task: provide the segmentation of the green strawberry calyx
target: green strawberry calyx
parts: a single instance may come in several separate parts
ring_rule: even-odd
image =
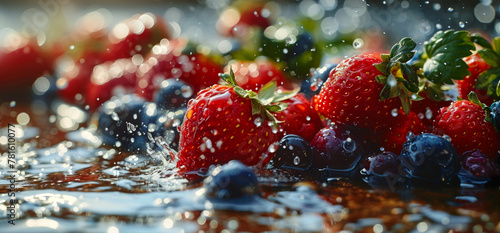
[[[454,85],[453,80],[462,80],[466,76],[470,75],[469,68],[463,59],[464,58],[471,55],[473,50],[475,50],[475,46],[469,35],[469,31],[462,31],[449,30],[445,31],[437,31],[429,41],[424,42],[424,50],[426,59],[423,65],[423,74],[428,80],[436,84],[447,84]]]
[[[485,121],[489,122],[489,123],[493,124],[493,118],[491,113],[492,111],[490,107],[480,101],[475,92],[471,91],[468,95],[468,97],[469,101],[480,106],[485,112],[486,118],[485,116]]]
[[[252,112],[253,116],[259,114],[263,119],[267,119],[272,122],[276,126],[277,124],[282,122],[277,120],[275,116],[272,113],[280,112],[286,109],[287,105],[281,101],[286,100],[294,96],[298,93],[299,89],[291,90],[293,91],[283,90],[277,90],[277,84],[274,80],[268,83],[261,87],[258,93],[250,90],[246,90],[242,88],[237,84],[234,73],[232,69],[230,69],[230,73],[219,74],[220,78],[226,82],[231,87],[233,87],[234,91],[240,96],[251,100]]]
[[[402,108],[406,115],[410,110],[411,100],[419,97],[415,93],[419,92],[419,80],[416,71],[407,63],[415,54],[415,50],[416,44],[410,37],[405,37],[398,43],[393,46],[389,54],[381,54],[382,62],[374,65],[382,74],[376,77],[377,82],[385,85],[380,94],[380,99],[383,100],[399,96],[401,100]]]
[[[491,68],[479,74],[478,78],[475,84],[476,88],[484,90],[487,90],[487,95],[492,97],[496,100],[500,100],[500,37],[493,38],[493,46],[485,39],[481,36],[476,34],[471,34],[471,40],[475,43],[479,45],[484,48],[477,51],[479,55]]]

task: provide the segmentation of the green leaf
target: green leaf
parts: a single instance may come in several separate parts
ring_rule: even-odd
[[[257,100],[253,99],[251,101],[252,111],[252,115],[261,114],[261,106],[262,106]]]
[[[385,84],[387,81],[387,76],[381,75],[376,76],[375,78],[378,83]]]
[[[405,63],[401,64],[401,70],[404,77],[406,79],[411,83],[417,85],[418,87],[419,82],[418,77],[416,73],[411,67],[411,66]],[[416,91],[411,91],[414,92]]]
[[[405,114],[408,115],[409,111],[410,113],[411,103],[410,98],[405,94],[400,95],[399,97],[401,101],[402,109]]]
[[[424,73],[428,80],[437,84],[453,84],[453,79],[457,80],[461,79],[465,76],[470,75],[467,64],[461,59],[472,54],[471,50],[475,50],[475,46],[468,35],[468,31],[459,31],[449,30],[444,32],[440,31],[435,34],[430,40],[424,43],[424,47],[428,57],[423,67]]]
[[[292,91],[283,91],[280,93],[276,93],[274,98],[272,102],[273,103],[275,103],[283,101],[292,97],[296,95],[300,90],[301,89],[295,89]]]
[[[277,83],[275,81],[271,81],[265,85],[259,90],[258,97],[261,101],[261,102],[265,104],[269,104],[273,101],[275,93],[277,87]]]
[[[395,63],[398,62],[403,63],[408,62],[414,55],[416,53],[411,51],[416,48],[416,44],[411,38],[407,37],[404,37],[406,38],[401,39],[399,43],[393,46],[391,50],[391,62]]]
[[[481,49],[483,50],[479,50],[478,53],[482,59],[484,59],[486,63],[493,67],[498,67],[500,62],[500,56],[494,51],[490,49]]]
[[[248,96],[248,92],[242,88],[238,86],[236,86],[235,88],[234,86],[234,91],[240,96],[244,98],[247,98]]]
[[[485,90],[499,77],[500,73],[500,68],[492,68],[494,69],[487,70],[483,72],[479,75],[475,84],[475,87],[479,89]]]
[[[498,82],[496,88],[496,96],[500,96],[500,82]]]
[[[469,102],[470,100],[471,102],[476,104],[482,106],[482,104],[478,98],[475,92],[471,91],[468,95]]]
[[[274,105],[265,105],[264,108],[269,111],[272,112],[277,112],[282,111],[287,108],[285,107],[287,106],[283,106],[281,105],[278,104]]]
[[[500,37],[495,37],[493,40],[493,50],[497,52],[497,55],[500,51],[499,51],[500,49]]]
[[[480,35],[478,34],[472,34],[471,37],[471,41],[479,45],[484,48],[493,50],[493,48],[491,44],[485,39]]]
[[[385,62],[379,63],[374,65],[374,67],[385,75],[387,75],[385,76],[389,75],[389,73],[387,69],[387,65],[388,63],[384,61]]]

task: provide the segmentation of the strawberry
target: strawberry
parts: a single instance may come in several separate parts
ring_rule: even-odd
[[[34,39],[28,39],[16,34],[11,34],[6,40],[6,42],[0,50],[0,80],[1,84],[0,90],[2,93],[11,92],[15,92],[21,90],[28,90],[36,79],[43,74],[50,73],[53,71],[53,66],[49,59]]]
[[[137,74],[137,86],[136,93],[148,100],[152,100],[155,92],[161,88],[161,82],[167,79],[173,78],[182,80],[193,88],[193,92],[196,93],[201,90],[219,82],[218,74],[223,72],[222,68],[208,56],[204,54],[195,52],[190,52],[189,50],[193,51],[191,47],[187,46],[187,42],[180,39],[170,41],[165,39],[158,44],[153,49],[152,53],[146,58],[144,64],[141,65]]]
[[[427,85],[422,92],[419,93],[420,99],[421,100],[412,102],[411,110],[417,114],[422,121],[428,128],[432,127],[433,121],[436,117],[439,111],[443,107],[447,107],[452,101],[446,99],[442,90],[438,89],[438,87],[427,82]]]
[[[450,106],[443,108],[439,111],[439,114],[434,121],[434,133],[442,135],[447,135],[451,138],[451,142],[454,146],[458,153],[460,155],[467,151],[477,149],[492,158],[496,158],[497,154],[500,149],[500,143],[498,134],[490,120],[491,116],[489,108],[480,102],[474,92],[469,93],[469,100],[457,100],[450,104]]]
[[[280,126],[283,130],[284,134],[294,134],[300,136],[309,143],[316,134],[323,126],[320,118],[318,114],[312,107],[309,101],[305,98],[303,94],[299,94],[288,99],[283,101],[283,103],[287,104],[287,108],[275,115],[278,120],[284,122]]]
[[[410,132],[416,135],[420,134],[427,131],[427,128],[417,114],[412,111],[406,114],[400,109],[397,115],[393,115],[394,119],[390,121],[390,124],[384,127],[378,128],[376,132],[377,137],[380,138],[380,146],[386,150],[398,154],[400,153],[404,143],[407,141],[407,137]]]
[[[119,59],[117,60],[103,63],[94,67],[89,84],[88,85],[85,97],[86,101],[90,108],[90,110],[95,110],[102,104],[108,100],[113,96],[120,96],[125,94],[129,94],[134,92],[136,77],[135,73],[138,66],[133,63],[131,59]]]
[[[154,45],[158,43],[161,39],[166,38],[170,39],[170,33],[166,24],[162,18],[156,15],[149,13],[145,13],[143,14],[137,14],[126,20],[116,25],[108,36],[108,39],[106,47],[106,51],[103,55],[103,61],[111,61],[122,58],[129,58],[136,54],[146,55]]]
[[[480,55],[476,53],[463,59],[468,64],[469,68],[470,75],[465,76],[463,80],[457,80],[456,84],[459,95],[460,98],[466,99],[468,95],[471,91],[474,91],[478,97],[480,101],[485,103],[485,104],[489,105],[493,102],[493,98],[488,96],[486,90],[482,90],[475,87],[478,78],[481,73],[492,68],[484,59],[482,59]]]
[[[207,169],[212,165],[226,163],[232,160],[239,160],[249,166],[257,164],[265,158],[270,158],[271,151],[269,147],[280,140],[277,130],[272,128],[277,121],[270,112],[282,110],[284,106],[277,103],[282,100],[289,98],[296,93],[282,92],[278,94],[273,88],[276,84],[267,85],[258,94],[252,91],[247,91],[238,87],[232,71],[230,75],[226,74],[220,76],[230,84],[226,85],[217,84],[199,92],[196,98],[189,101],[187,112],[180,129],[180,139],[177,165],[181,171],[189,173]]]
[[[85,103],[85,96],[86,92],[94,66],[102,62],[100,58],[101,53],[96,51],[87,51],[83,57],[77,61],[70,59],[66,60],[66,61],[59,65],[59,70],[60,76],[56,83],[58,89],[58,93],[61,98],[66,101],[71,103],[83,106]]]
[[[272,5],[266,3],[266,1],[253,1],[240,1],[224,10],[220,15],[216,25],[218,31],[225,36],[230,36],[240,38],[244,37],[248,34],[251,27],[256,27],[264,29],[272,24],[271,15],[274,10],[272,9]]]
[[[278,87],[282,87],[286,89],[291,90],[294,88],[293,84],[289,82],[283,72],[280,71],[274,63],[264,57],[258,57],[255,61],[251,62],[236,61],[232,61],[224,68],[227,73],[231,68],[234,72],[235,76],[237,82],[239,86],[247,90],[258,91],[261,87],[270,82],[273,81],[277,82]]]

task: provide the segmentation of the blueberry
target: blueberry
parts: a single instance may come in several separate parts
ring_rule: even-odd
[[[493,120],[493,124],[496,130],[500,132],[500,101],[498,101],[493,103],[492,104],[490,108],[491,108],[491,112]]]
[[[307,170],[311,166],[312,162],[312,149],[309,143],[301,137],[297,135],[290,134],[283,137],[280,141],[279,145],[271,162],[274,167],[289,169]]]
[[[302,94],[303,92],[306,97],[306,98],[310,100],[314,95],[318,95],[321,89],[323,84],[328,78],[330,73],[337,65],[332,63],[328,63],[323,66],[315,70],[314,74],[313,75],[310,79],[307,79],[302,83],[300,91]]]
[[[447,183],[452,181],[460,169],[460,164],[458,156],[454,148],[450,142],[444,138],[433,134],[425,133],[408,139],[404,144],[401,152],[400,159],[403,166],[403,176],[410,179],[414,179],[419,181],[440,183],[441,182]]]
[[[227,200],[256,195],[258,192],[258,187],[259,183],[255,174],[251,169],[239,161],[233,160],[223,166],[219,166],[212,170],[210,172],[209,176],[204,180],[203,184],[206,191],[205,194],[208,198],[223,199]]]
[[[154,99],[159,108],[166,110],[173,110],[186,105],[189,99],[193,97],[193,88],[181,80],[172,79],[168,79],[161,82],[160,87],[161,87],[156,93]]]
[[[364,153],[360,139],[352,132],[348,130],[343,126],[334,126],[330,127],[324,128],[318,132],[312,140],[311,145],[313,149],[313,167],[329,171],[332,175],[336,175],[346,177],[351,175],[358,170],[361,159]]]
[[[146,144],[151,142],[148,138],[148,133],[155,135],[164,135],[164,128],[156,123],[162,114],[156,108],[156,104],[146,102],[141,98],[135,95],[126,95],[120,98],[114,98],[104,103],[102,108],[99,110],[98,125],[98,130],[102,135],[104,145],[122,148],[130,152],[134,152],[145,151],[147,148]]]

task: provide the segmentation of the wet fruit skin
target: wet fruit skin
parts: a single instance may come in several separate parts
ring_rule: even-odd
[[[462,168],[468,171],[472,175],[478,178],[494,178],[500,176],[500,171],[498,165],[491,159],[480,151],[478,150],[466,151],[460,158],[462,167]]]
[[[324,83],[328,78],[330,74],[330,72],[338,65],[333,63],[332,63],[328,63],[317,69],[316,70],[311,78],[304,81],[301,86],[300,92],[304,94],[304,95],[309,101],[315,95],[319,94],[322,88]]]
[[[312,149],[309,143],[301,137],[293,134],[289,134],[284,137],[280,140],[279,146],[276,150],[275,154],[271,161],[273,167],[280,168],[290,169],[307,170],[311,166],[313,157],[312,153]]]
[[[386,150],[395,153],[399,154],[400,153],[404,143],[407,141],[407,136],[410,132],[416,135],[429,131],[422,121],[417,115],[417,114],[411,111],[406,115],[401,108],[395,116],[390,116],[393,117],[387,120],[390,122],[387,126],[380,127],[376,129],[376,134],[380,139],[380,146]]]
[[[124,149],[130,152],[138,152],[147,150],[146,145],[149,141],[147,133],[149,132],[153,135],[164,135],[163,131],[163,127],[155,125],[160,116],[160,112],[156,112],[156,106],[150,106],[151,103],[147,103],[142,99],[134,95],[127,95],[120,98],[112,99],[103,104],[103,108],[99,112],[97,129],[102,134],[103,144],[109,146],[116,147],[120,149]]]
[[[143,14],[137,14],[115,26],[108,36],[109,40],[107,42],[105,51],[102,57],[103,61],[113,61],[122,58],[129,58],[136,54],[146,55],[154,45],[164,38],[170,38],[170,33],[164,20],[159,16],[149,13],[145,13]],[[126,35],[122,33],[126,31]]]
[[[255,174],[251,169],[239,161],[233,160],[225,164],[217,167],[210,171],[208,177],[203,181],[206,197],[216,199],[227,200],[234,199],[256,195],[258,192],[259,183]]]
[[[377,82],[374,77],[383,74],[373,66],[382,61],[379,55],[371,54],[363,54],[357,55],[342,61],[330,74],[330,76],[323,86],[319,95],[314,96],[313,101],[314,107],[318,113],[330,119],[335,123],[354,125],[372,130],[381,126],[387,125],[393,109],[399,109],[401,106],[399,98],[392,98],[380,101],[379,96],[384,85]]]
[[[287,108],[280,112],[276,113],[276,118],[283,123],[279,124],[280,132],[282,128],[284,134],[294,134],[300,136],[309,143],[316,134],[323,126],[320,118],[318,114],[311,106],[310,102],[301,94],[298,94],[293,97],[282,102],[287,104]]]
[[[188,109],[183,123],[180,128],[180,142],[177,166],[184,172],[196,172],[200,170],[207,169],[212,165],[223,164],[233,160],[238,160],[249,166],[256,165],[265,156],[271,156],[268,150],[270,145],[279,141],[278,134],[274,133],[268,121],[261,118],[260,115],[252,115],[251,100],[240,96],[236,94],[233,88],[225,85],[215,85],[199,92],[196,98],[191,100],[188,104]]]
[[[403,176],[410,179],[415,179],[423,181],[438,182],[450,182],[460,169],[460,162],[457,153],[450,142],[442,137],[433,134],[425,133],[409,139],[404,145],[399,158],[403,166]]]
[[[492,124],[486,121],[486,113],[481,106],[475,104],[468,100],[459,100],[454,102],[447,107],[440,109],[439,114],[434,121],[434,134],[447,135],[451,138],[451,142],[460,155],[470,150],[479,149],[491,158],[496,158],[497,153],[500,149],[499,137],[497,132]]]
[[[294,85],[290,82],[287,79],[283,72],[271,61],[263,57],[259,57],[253,61],[249,62],[245,61],[233,61],[228,64],[225,68],[225,72],[228,73],[231,67],[235,75],[236,80],[239,86],[247,90],[257,91],[266,84],[271,81],[275,81],[278,87],[282,87],[285,89],[290,90],[294,89]]]
[[[181,80],[191,86],[194,94],[201,90],[219,82],[218,74],[223,72],[221,67],[207,56],[199,53],[187,54],[183,54],[182,51],[185,47],[185,42],[178,40],[162,40],[158,46],[158,50],[154,49],[145,59],[144,63],[140,67],[137,73],[137,82],[136,93],[148,100],[153,100],[154,95],[161,87],[162,81],[173,78]]]
[[[347,174],[357,169],[357,167],[364,154],[361,147],[362,143],[355,137],[351,137],[350,134],[345,127],[326,127],[318,132],[311,142],[311,145],[313,149],[313,167],[319,169],[327,168],[329,170]]]
[[[171,79],[166,79],[160,84],[161,88],[157,91],[154,98],[154,102],[161,108],[165,110],[173,110],[181,107],[185,107],[188,101],[192,98],[195,93],[193,93],[192,87],[187,84],[181,80]]]
[[[0,70],[1,74],[0,79],[1,84],[0,87],[0,91],[4,94],[8,92],[23,90],[28,90],[33,82],[40,76],[46,74],[50,74],[53,70],[53,64],[43,52],[41,47],[37,45],[35,41],[25,41],[24,44],[13,46],[3,45],[0,51]]]
[[[385,176],[386,175],[397,175],[399,172],[400,160],[398,159],[399,155],[388,151],[383,152],[378,154],[370,157],[366,159],[364,167],[369,175]]]
[[[117,96],[119,97],[124,95],[133,93],[136,81],[136,77],[135,73],[137,70],[137,66],[129,59],[119,59],[115,61],[103,63],[94,67],[87,89],[85,96],[86,102],[92,111],[94,111],[113,96]]]
[[[475,85],[479,75],[483,72],[491,68],[492,67],[483,60],[479,54],[475,54],[468,57],[464,58],[464,62],[465,61],[469,67],[469,71],[472,75],[465,76],[463,80],[457,80],[456,83],[459,95],[463,99],[467,99],[467,97],[471,91],[474,91],[478,97],[480,101],[488,105],[489,105],[493,102],[493,98],[488,96],[486,90],[482,90],[475,88]]]

